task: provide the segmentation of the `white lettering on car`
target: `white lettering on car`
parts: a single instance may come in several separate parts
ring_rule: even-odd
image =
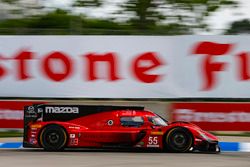
[[[78,114],[79,112],[79,108],[77,107],[46,107],[45,110],[46,113],[53,114],[57,114],[61,113],[66,114]]]

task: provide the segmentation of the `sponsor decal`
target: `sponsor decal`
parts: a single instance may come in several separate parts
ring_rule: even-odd
[[[30,126],[32,127],[30,128],[41,128],[43,126],[39,124],[35,124]]]
[[[32,135],[36,136],[37,134],[37,132],[35,131],[31,131],[31,135]]]
[[[70,138],[75,138],[75,134],[70,134]]]
[[[163,135],[164,133],[163,132],[155,131],[156,132],[151,132],[151,135]]]
[[[159,147],[159,141],[157,140],[159,140],[158,136],[149,136],[148,140],[147,147]]]
[[[38,108],[38,113],[42,113],[43,111],[43,109],[42,108]]]
[[[72,138],[70,141],[70,145],[75,145],[73,146],[78,145],[79,141],[77,138]]]
[[[114,120],[108,120],[107,124],[110,126],[112,126],[114,122],[112,121]]]
[[[34,138],[30,138],[29,141],[30,144],[35,144],[33,145],[37,144],[37,140]]]
[[[35,112],[35,108],[33,106],[29,106],[27,112],[29,114],[37,114]]]
[[[147,147],[152,148],[157,148],[161,146],[157,145],[147,145]]]
[[[81,128],[77,126],[69,126],[69,129],[75,129],[79,130]]]
[[[45,112],[48,114],[78,114],[79,112],[79,108],[77,107],[45,107]]]

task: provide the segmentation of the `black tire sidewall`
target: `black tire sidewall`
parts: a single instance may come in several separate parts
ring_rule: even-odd
[[[59,151],[63,150],[66,144],[67,140],[67,135],[64,129],[61,127],[57,125],[50,125],[46,127],[41,131],[40,138],[40,143],[43,148],[48,151]],[[58,142],[54,144],[50,144],[47,140],[49,134],[51,134],[52,133],[56,133],[59,137]]]
[[[166,151],[175,152],[188,152],[193,145],[193,139],[192,135],[189,131],[188,129],[180,127],[177,127],[172,129],[167,133],[166,134],[163,139],[164,140],[163,144],[164,142],[164,148]],[[178,148],[172,143],[171,138],[173,138],[174,135],[178,133],[179,133],[183,134],[185,136],[186,144],[185,144],[186,146],[182,148]]]

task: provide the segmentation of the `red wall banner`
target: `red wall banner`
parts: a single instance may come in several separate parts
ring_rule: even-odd
[[[172,121],[182,121],[191,122],[201,127],[202,129],[212,131],[250,131],[250,103],[172,103]]]
[[[24,106],[40,103],[44,103],[43,102],[33,101],[0,101],[0,128],[8,129],[9,128],[18,129],[22,129],[23,127],[23,110]]]

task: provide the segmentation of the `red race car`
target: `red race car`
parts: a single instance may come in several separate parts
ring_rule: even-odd
[[[144,110],[144,107],[118,106],[99,106],[77,105],[43,105],[26,106],[24,114],[24,136],[23,147],[30,148],[43,148],[49,151],[57,151],[62,150],[65,148],[146,148],[144,149],[153,148],[164,151],[175,152],[208,151],[216,153],[221,151],[218,144],[218,138],[193,124],[185,122],[169,122],[153,112]]]

